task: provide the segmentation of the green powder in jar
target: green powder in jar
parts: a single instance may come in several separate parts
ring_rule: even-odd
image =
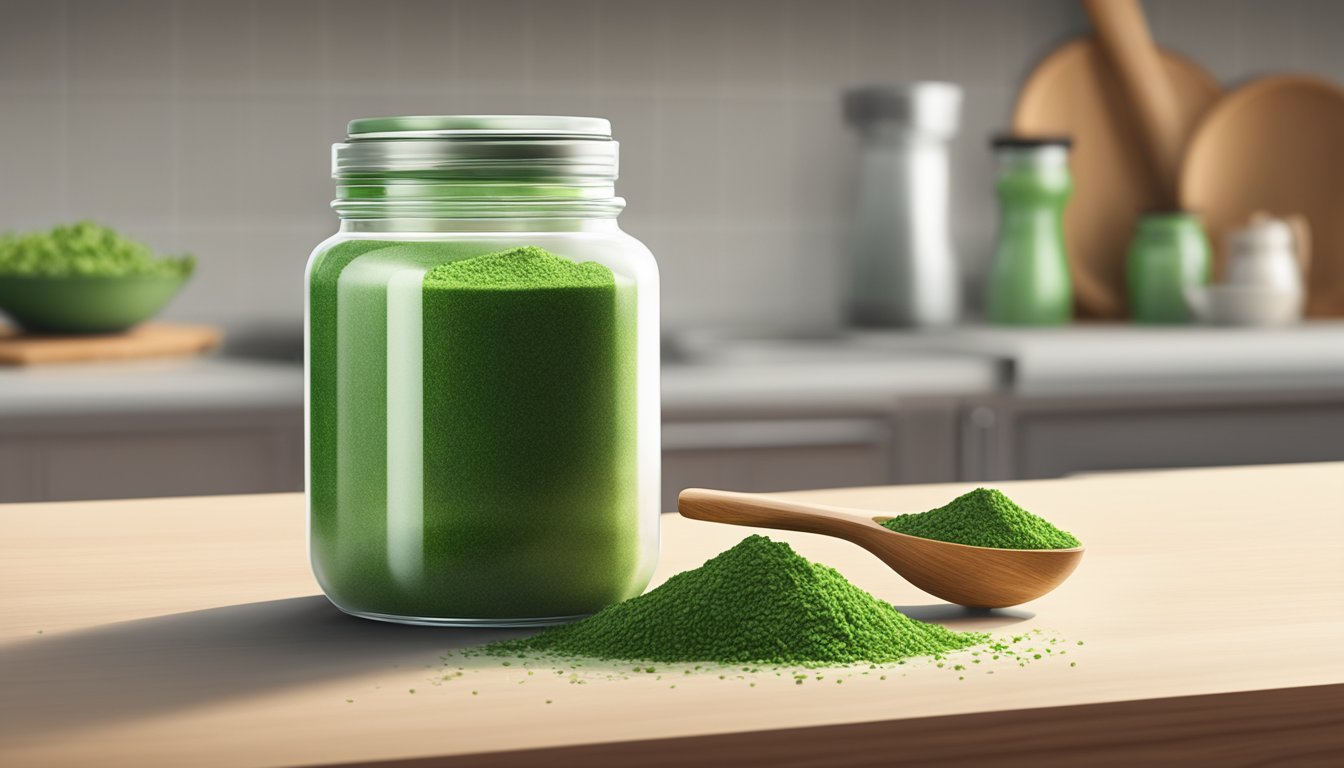
[[[923,538],[974,546],[1011,549],[1062,549],[1082,546],[1078,539],[1041,518],[1021,508],[999,490],[979,488],[955,499],[944,506],[923,513],[900,515],[881,523],[887,528],[901,533]]]
[[[338,244],[315,259],[310,275],[310,529],[315,569],[326,593],[345,611],[433,619],[546,620],[587,614],[641,592],[649,576],[637,496],[634,285],[603,265],[573,261],[532,246],[494,252],[478,243],[355,241]]]
[[[812,667],[895,662],[911,657],[940,654],[978,645],[988,640],[985,634],[955,631],[911,619],[887,603],[852,585],[836,570],[807,560],[786,545],[755,534],[695,569],[677,574],[645,595],[611,606],[584,621],[543,631],[535,636],[484,646],[483,653],[496,656],[525,655],[532,652],[562,656],[635,661],[785,664]]]

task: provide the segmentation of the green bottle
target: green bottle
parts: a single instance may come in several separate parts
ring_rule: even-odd
[[[1073,188],[1067,160],[1071,141],[1066,138],[1028,138],[1008,136],[995,138],[992,143],[998,162],[997,189],[1001,212],[999,233],[988,281],[987,314],[990,322],[1009,325],[1060,325],[1069,323],[1072,313],[1072,287],[1063,234],[1063,210]]]
[[[1191,314],[1185,299],[1185,289],[1189,286],[1202,285],[1208,282],[1211,270],[1211,248],[1207,237],[1196,216],[1188,212],[1173,211],[1148,213],[1140,221],[1127,256],[1127,289],[1130,312],[1134,321],[1142,323],[1177,324],[1191,322]]]

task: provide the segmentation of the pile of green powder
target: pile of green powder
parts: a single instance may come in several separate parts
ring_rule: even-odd
[[[424,284],[427,289],[437,288],[506,291],[525,290],[555,286],[569,289],[586,287],[609,288],[614,285],[613,273],[607,268],[594,262],[577,263],[554,255],[539,247],[525,246],[505,251],[439,265],[425,275]]]
[[[808,561],[784,543],[753,535],[695,569],[678,574],[645,595],[611,606],[584,621],[548,630],[529,638],[486,645],[487,655],[506,656],[538,652],[562,656],[637,661],[786,664],[812,667],[894,662],[911,657],[940,654],[985,643],[988,635],[955,631],[912,619],[853,585],[834,569]]]
[[[58,226],[47,232],[35,232],[23,235],[0,234],[0,275],[32,277],[66,277],[189,276],[194,269],[195,261],[191,256],[158,258],[147,245],[124,237],[111,228],[87,221],[65,226]]]
[[[1041,518],[1021,508],[998,490],[980,488],[956,498],[945,506],[921,513],[902,515],[883,522],[884,526],[898,532],[922,538],[974,546],[1012,549],[1062,549],[1082,546],[1078,539]]]

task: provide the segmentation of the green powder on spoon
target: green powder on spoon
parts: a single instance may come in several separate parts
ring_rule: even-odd
[[[756,534],[697,568],[676,575],[650,593],[609,607],[581,622],[548,630],[528,638],[495,643],[482,649],[487,655],[506,656],[537,652],[561,656],[638,661],[783,664],[813,667],[895,662],[911,657],[941,654],[985,643],[987,634],[955,631],[911,619],[887,603],[852,585],[834,569],[808,561],[787,545]]]
[[[1082,546],[1078,539],[1041,518],[1023,509],[998,490],[981,488],[958,497],[943,507],[916,514],[901,515],[881,523],[893,531],[923,538],[974,546],[1010,549],[1064,549]]]

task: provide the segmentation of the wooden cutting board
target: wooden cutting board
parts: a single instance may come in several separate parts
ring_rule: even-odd
[[[217,328],[206,326],[152,323],[142,325],[120,334],[59,336],[22,333],[12,328],[0,328],[0,365],[21,365],[116,360],[192,355],[213,348],[221,342],[222,332]]]
[[[1284,75],[1260,78],[1224,97],[1211,109],[1189,141],[1180,175],[1181,204],[1200,212],[1215,250],[1215,275],[1220,274],[1225,257],[1225,237],[1229,231],[1246,225],[1253,214],[1261,210],[1276,216],[1301,215],[1309,223],[1312,261],[1309,269],[1307,315],[1314,317],[1344,317],[1344,90],[1333,82],[1306,76]]]
[[[1075,139],[1070,161],[1075,187],[1065,213],[1065,240],[1073,279],[1078,316],[1086,318],[1118,318],[1126,315],[1124,268],[1126,251],[1140,213],[1145,209],[1162,206],[1168,197],[1148,160],[1145,142],[1122,82],[1096,36],[1075,39],[1050,54],[1035,68],[1020,91],[1012,120],[1013,132],[1024,135],[1067,135]],[[1174,123],[1187,133],[1223,92],[1218,82],[1190,60],[1165,50],[1158,53],[1174,99]]]

